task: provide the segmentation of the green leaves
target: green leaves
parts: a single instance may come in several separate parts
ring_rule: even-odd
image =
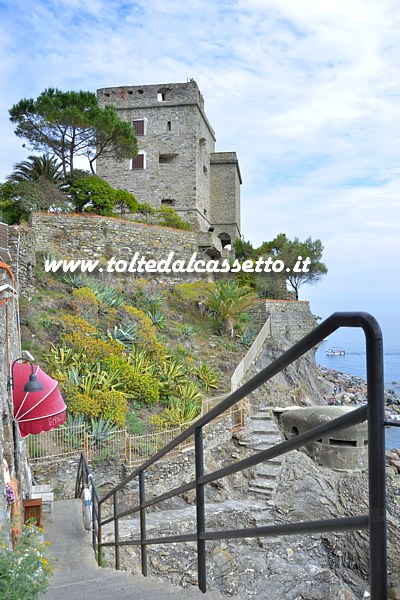
[[[63,180],[61,169],[61,165],[56,158],[44,154],[41,156],[30,155],[27,160],[23,161],[14,165],[13,173],[7,177],[7,181],[16,183],[26,181],[36,181],[45,180],[55,184],[60,184]]]
[[[255,302],[255,294],[246,287],[240,287],[236,281],[225,280],[227,281],[218,281],[214,289],[208,292],[204,302],[208,309],[210,314],[215,320],[218,328],[226,329],[233,337],[235,323],[238,316]]]
[[[263,242],[259,248],[253,248],[252,244],[242,239],[235,241],[235,247],[236,257],[240,260],[251,259],[255,262],[260,256],[266,260],[270,257],[275,260],[284,263],[283,269],[279,271],[253,275],[253,284],[260,297],[279,298],[285,297],[286,283],[293,289],[297,301],[299,294],[299,288],[303,285],[317,283],[328,270],[322,259],[324,247],[320,239],[313,240],[309,236],[303,243],[296,237],[292,240],[288,239],[285,233],[280,233],[271,241]],[[243,281],[244,274],[240,274],[238,278]],[[305,265],[306,258],[310,260]]]
[[[5,523],[0,538],[0,597],[6,600],[15,600],[26,599],[34,600],[46,592],[52,571],[44,556],[46,549],[42,534],[38,528],[28,520],[28,524],[23,525],[17,541],[15,551],[9,546],[9,541],[5,535],[6,529]]]
[[[136,154],[138,150],[136,137],[132,125],[120,119],[114,107],[108,106],[100,108],[95,93],[84,91],[72,91],[66,92],[53,88],[48,88],[36,99],[23,99],[10,109],[10,121],[16,125],[15,134],[19,137],[26,139],[33,150],[49,152],[60,159],[65,178],[68,171],[74,171],[74,157],[83,156],[88,158],[91,170],[94,174],[93,162],[106,151],[112,151],[117,159],[130,158]]]
[[[292,241],[287,238],[285,234],[279,234],[273,241],[269,243],[271,249],[275,256],[284,262],[291,271],[286,272],[286,280],[295,293],[297,301],[299,297],[299,288],[306,283],[311,284],[317,283],[320,279],[328,270],[326,266],[321,260],[324,247],[319,239],[313,240],[310,236],[302,243],[297,237]],[[308,258],[310,259],[307,272],[293,270],[297,263],[297,268],[302,270],[303,261]]]

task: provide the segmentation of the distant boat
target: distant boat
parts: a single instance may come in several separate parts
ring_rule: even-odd
[[[344,355],[346,354],[346,350],[342,348],[330,347],[330,348],[326,350],[326,355],[331,356],[335,356]]]

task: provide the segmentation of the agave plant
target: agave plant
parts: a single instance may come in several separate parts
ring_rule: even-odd
[[[110,286],[102,285],[95,282],[90,284],[90,286],[93,292],[98,299],[99,300],[108,306],[113,308],[117,308],[121,307],[124,302],[124,296],[115,288]]]
[[[132,323],[122,326],[116,326],[111,330],[107,330],[107,335],[109,339],[112,339],[125,345],[129,345],[135,341],[137,333],[137,328],[138,328],[136,323]]]
[[[82,441],[83,443],[82,435],[84,428],[85,422],[84,415],[80,414],[74,415],[68,414],[67,418],[64,424],[60,426],[60,430],[61,430],[63,434],[64,442],[68,445],[77,448],[82,447]]]
[[[73,273],[65,273],[60,276],[60,280],[64,283],[71,286],[72,288],[76,288],[76,289],[84,287],[87,285],[87,282],[81,273],[75,272],[71,272]]]
[[[256,335],[252,327],[247,327],[242,333],[239,337],[239,343],[243,346],[247,348],[251,348],[250,347],[253,343],[255,339]]]
[[[184,363],[173,357],[170,355],[167,356],[165,361],[161,364],[159,369],[160,377],[163,380],[176,383],[176,384],[183,383],[187,380],[187,370]]]
[[[199,379],[202,386],[207,393],[211,388],[215,389],[218,388],[219,375],[205,361],[201,361],[199,365],[193,368],[193,372],[197,377]]]
[[[83,352],[64,346],[59,346],[57,347],[53,345],[50,349],[50,353],[44,356],[48,368],[55,377],[59,376],[64,373],[68,372],[70,369],[75,368],[79,370],[82,366],[86,366],[86,358]]]
[[[166,321],[165,317],[161,312],[160,310],[154,310],[152,311],[151,310],[147,311],[147,313],[152,322],[152,324],[160,329],[164,329],[166,325]]]
[[[128,364],[132,367],[133,374],[139,374],[148,373],[155,376],[156,370],[156,365],[150,361],[145,350],[134,347],[132,352],[129,355],[127,360]]]
[[[187,402],[189,401],[193,401],[197,402],[201,404],[202,399],[202,395],[195,382],[189,380],[188,382],[178,385],[176,389],[183,401]]]
[[[81,393],[91,396],[97,390],[105,391],[116,390],[120,388],[124,384],[120,377],[120,369],[110,372],[103,370],[99,364],[96,365],[92,366],[92,370],[88,371],[80,378],[79,385]]]
[[[193,335],[195,331],[195,327],[193,325],[189,324],[185,324],[183,327],[182,332],[186,337],[189,337]]]
[[[170,403],[170,408],[174,410],[175,414],[179,415],[179,424],[181,425],[185,423],[188,423],[196,419],[199,415],[201,411],[201,399],[187,398],[179,398],[173,397]],[[165,411],[168,412],[168,407]]]
[[[109,419],[104,419],[102,416],[98,419],[91,419],[87,426],[88,433],[92,437],[93,443],[97,445],[103,442],[107,441],[110,436],[117,431],[117,427],[111,423]]]

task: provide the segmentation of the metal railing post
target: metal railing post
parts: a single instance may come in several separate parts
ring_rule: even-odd
[[[370,543],[370,591],[372,600],[379,600],[387,597],[387,535],[386,512],[386,464],[384,423],[385,419],[383,350],[382,334],[377,321],[369,323],[369,327],[364,329],[367,340],[366,350],[367,366],[368,416],[368,450],[369,472],[369,521]]]
[[[101,567],[102,565],[102,553],[101,544],[102,540],[101,513],[101,504],[99,501],[98,506],[98,521],[97,542],[97,558],[98,566]]]
[[[92,546],[95,552],[96,550],[97,535],[96,532],[96,516],[98,509],[98,505],[95,510],[95,495],[92,487]]]
[[[113,496],[113,504],[114,522],[114,526],[115,550],[115,566],[116,570],[120,570],[120,563],[119,530],[119,521],[117,517],[118,511],[118,504],[117,491],[114,491]]]
[[[143,505],[145,501],[145,487],[144,470],[139,471],[139,493],[140,515],[140,530],[141,552],[141,556],[142,572],[143,576],[147,576],[147,545],[143,543],[146,538],[146,510]]]
[[[205,500],[204,485],[199,483],[199,478],[204,475],[204,460],[203,437],[203,431],[201,427],[195,429],[194,438],[195,436],[195,467],[196,489],[196,513],[197,535],[197,551],[198,573],[198,587],[204,594],[206,591],[206,562],[205,541],[200,539],[200,535],[205,532]]]

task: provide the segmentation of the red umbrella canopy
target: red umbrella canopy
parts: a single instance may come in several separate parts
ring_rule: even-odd
[[[38,380],[42,385],[44,389],[42,391],[30,392],[24,392],[24,385],[28,382],[31,371],[31,365],[24,363],[15,363],[13,370],[13,394],[14,416],[19,425],[21,436],[24,437],[29,434],[37,434],[43,431],[48,431],[61,425],[66,419],[66,406],[59,390],[58,383],[46,374],[36,365],[34,365],[34,372]]]

